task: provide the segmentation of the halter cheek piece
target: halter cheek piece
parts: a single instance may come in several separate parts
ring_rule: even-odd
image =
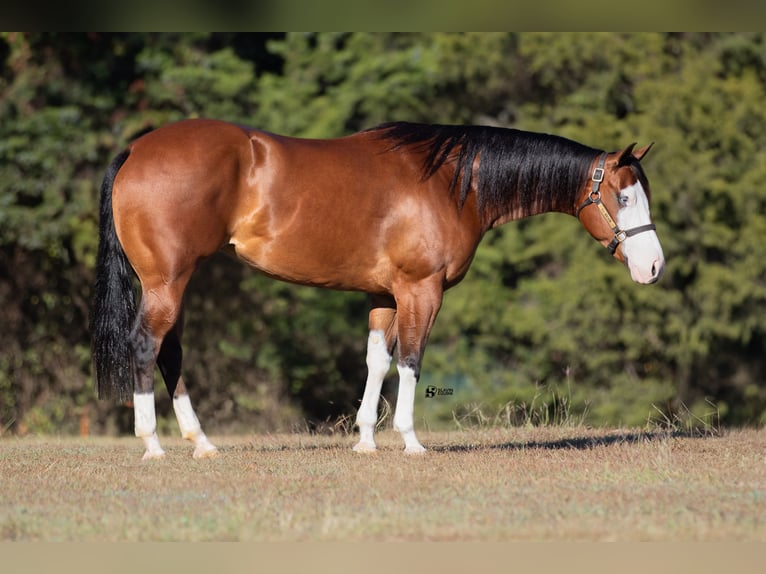
[[[579,220],[580,213],[584,208],[592,204],[597,206],[601,214],[611,229],[614,236],[610,243],[606,246],[610,253],[614,254],[618,246],[629,237],[648,231],[656,230],[656,227],[653,223],[632,228],[625,230],[620,229],[608,212],[601,200],[600,185],[604,178],[604,166],[607,153],[602,153],[592,175],[592,190],[588,197],[578,208],[576,214]]]

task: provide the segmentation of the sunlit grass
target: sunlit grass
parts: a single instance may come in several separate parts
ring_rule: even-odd
[[[592,429],[565,427],[485,428],[419,433],[429,452],[419,458],[403,455],[398,435],[387,429],[379,433],[379,452],[364,456],[350,451],[355,438],[343,432],[328,435],[301,433],[216,438],[222,456],[205,462],[191,459],[191,447],[178,438],[165,438],[166,460],[141,463],[142,446],[137,439],[24,438],[0,440],[0,540],[84,541],[219,540],[276,541],[325,540],[747,540],[766,541],[766,430],[721,431],[717,436],[642,429]]]

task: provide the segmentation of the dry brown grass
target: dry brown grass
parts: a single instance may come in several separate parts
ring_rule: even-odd
[[[678,436],[671,433],[573,428],[500,428],[452,432],[421,432],[421,439],[431,450],[423,457],[409,457],[400,452],[399,438],[391,431],[380,432],[379,451],[369,456],[351,452],[354,437],[295,434],[216,438],[223,455],[216,460],[192,461],[190,447],[179,439],[164,439],[168,456],[164,461],[141,463],[141,442],[133,438],[115,439],[33,438],[0,440],[0,540],[83,541],[246,540],[250,541],[401,540],[569,540],[766,541],[766,430],[723,431],[717,436]]]

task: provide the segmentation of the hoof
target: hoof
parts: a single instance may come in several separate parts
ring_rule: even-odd
[[[195,448],[193,455],[193,459],[214,458],[218,457],[220,453],[216,447],[212,445],[205,445],[204,447],[202,446]]]
[[[142,457],[142,461],[155,460],[160,460],[164,459],[166,455],[164,451],[160,449],[160,450],[149,451],[149,450],[145,451]]]
[[[418,445],[409,445],[404,448],[404,453],[408,455],[422,455],[427,452],[425,448],[421,445],[417,444]]]
[[[376,452],[377,449],[374,443],[363,442],[359,442],[352,448],[356,452],[363,453],[367,453]]]

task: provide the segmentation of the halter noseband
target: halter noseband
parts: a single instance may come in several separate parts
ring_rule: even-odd
[[[601,200],[600,185],[604,178],[604,165],[607,154],[605,151],[600,157],[597,165],[592,174],[592,189],[587,199],[577,208],[576,215],[578,219],[582,210],[591,204],[595,204],[608,225],[609,225],[614,236],[610,243],[606,247],[613,255],[618,246],[629,237],[648,231],[656,230],[656,227],[653,223],[632,228],[625,230],[620,229],[611,216],[604,205]]]

